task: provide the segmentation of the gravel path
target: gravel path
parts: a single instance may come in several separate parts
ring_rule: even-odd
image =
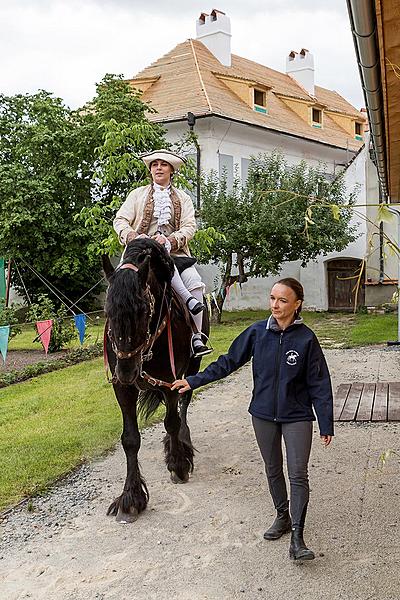
[[[379,468],[378,458],[385,449],[400,451],[399,424],[337,424],[335,441],[329,449],[321,448],[316,431],[310,464],[311,498],[306,538],[318,558],[309,564],[293,564],[288,558],[288,535],[275,542],[265,542],[261,535],[271,521],[273,510],[266,488],[262,465],[254,439],[247,408],[251,385],[250,367],[245,367],[227,379],[203,390],[191,408],[189,417],[194,443],[197,448],[195,470],[188,485],[171,484],[162,459],[162,424],[144,431],[140,458],[151,496],[148,509],[133,525],[119,525],[105,514],[108,504],[122,489],[126,461],[120,447],[104,459],[85,465],[53,488],[46,496],[33,499],[31,510],[25,505],[10,512],[2,522],[0,548],[0,599],[69,600],[171,600],[292,599],[396,600],[400,599],[399,482],[400,460],[394,454],[383,469]],[[398,381],[400,354],[384,347],[352,350],[327,350],[326,354],[335,386],[344,381]]]
[[[56,353],[46,355],[43,350],[9,350],[7,354],[7,359],[6,364],[0,359],[0,374],[4,372],[19,370],[29,365],[35,364],[40,362],[43,363],[63,358],[68,354],[68,351],[60,351]]]

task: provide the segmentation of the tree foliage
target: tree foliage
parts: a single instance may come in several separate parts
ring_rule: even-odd
[[[9,335],[10,339],[14,337],[22,331],[18,324],[19,323],[18,312],[20,310],[21,306],[17,304],[13,304],[7,307],[5,305],[5,300],[0,298],[0,326],[11,326]]]
[[[27,317],[30,321],[52,320],[53,321],[49,346],[48,351],[50,353],[57,352],[66,346],[72,339],[76,338],[77,334],[74,324],[64,305],[62,305],[57,308],[52,300],[45,294],[39,294],[37,301],[30,305]],[[39,335],[34,341],[41,343]]]
[[[217,297],[218,309],[222,310],[226,289],[236,281],[243,283],[250,277],[273,275],[279,273],[283,263],[289,261],[300,260],[303,266],[320,254],[343,250],[355,237],[355,228],[349,224],[356,193],[347,193],[342,175],[332,182],[328,181],[323,166],[311,167],[303,161],[296,165],[289,165],[281,153],[275,152],[251,158],[248,179],[245,185],[235,176],[232,190],[227,189],[226,177],[219,178],[212,172],[203,183],[201,217],[205,227],[213,227],[225,236],[215,241],[211,259],[222,264],[222,281]]]
[[[123,193],[143,177],[145,172],[137,153],[163,145],[163,132],[159,126],[150,124],[145,113],[150,109],[120,76],[107,75],[97,86],[95,99],[81,109],[73,112],[58,98],[45,91],[30,95],[0,96],[0,246],[0,256],[10,257],[17,262],[30,296],[34,299],[47,290],[26,264],[30,265],[72,300],[76,300],[101,278],[99,259],[90,250],[97,242],[96,232],[74,216],[82,211],[113,200],[115,195]],[[112,170],[103,149],[108,143],[117,147],[116,154],[125,156],[129,167],[129,173],[118,172],[105,186],[99,175],[105,169]],[[18,274],[13,273],[13,284],[23,296],[24,290]],[[111,220],[111,214],[106,214],[106,219]]]

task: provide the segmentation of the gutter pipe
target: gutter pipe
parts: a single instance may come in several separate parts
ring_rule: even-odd
[[[347,4],[358,66],[371,129],[376,165],[383,195],[386,200],[388,196],[387,165],[386,154],[384,118],[379,49],[377,35],[377,26],[374,0],[347,0]]]

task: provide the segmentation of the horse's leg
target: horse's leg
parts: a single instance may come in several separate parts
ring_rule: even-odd
[[[122,493],[109,507],[107,514],[116,515],[116,520],[122,523],[135,521],[140,513],[146,508],[149,496],[146,484],[141,475],[138,460],[138,454],[140,447],[141,440],[137,422],[136,409],[136,403],[138,396],[138,390],[133,386],[121,386],[115,383],[114,390],[122,412],[123,420],[123,431],[121,437],[122,445],[125,452],[127,464],[127,473],[124,488]]]
[[[179,413],[181,421],[180,431],[179,435],[180,439],[192,446],[190,431],[189,427],[187,423],[187,413],[188,409],[193,393],[192,391],[189,391],[184,394],[179,396]],[[187,376],[197,374],[200,368],[201,358],[196,358],[192,357],[189,363],[186,374]]]
[[[189,434],[189,441],[182,438],[180,434],[181,428],[181,419],[178,413],[178,394],[175,392],[166,392],[166,414],[164,423],[167,433],[164,439],[164,444],[165,460],[167,467],[171,474],[171,480],[175,483],[184,483],[188,481],[189,475],[193,470],[193,460],[194,454],[193,447],[190,441],[190,431]]]
[[[185,442],[190,445],[192,445],[190,431],[187,421],[187,413],[188,409],[192,396],[192,391],[189,391],[179,397],[179,408],[180,424],[179,439]]]

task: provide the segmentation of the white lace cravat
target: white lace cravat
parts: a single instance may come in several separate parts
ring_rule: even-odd
[[[154,191],[153,195],[154,207],[154,215],[158,221],[158,227],[160,228],[170,222],[171,216],[171,210],[172,210],[170,194],[171,190],[170,186],[163,188],[159,185],[153,182],[153,187]]]

